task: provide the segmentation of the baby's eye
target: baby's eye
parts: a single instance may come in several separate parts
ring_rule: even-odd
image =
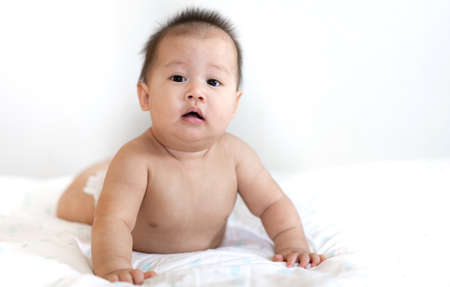
[[[169,78],[169,79],[175,82],[185,82],[186,80],[186,78],[180,75],[174,75]]]
[[[220,86],[221,84],[218,80],[214,79],[208,79],[207,82],[209,85],[216,87]]]

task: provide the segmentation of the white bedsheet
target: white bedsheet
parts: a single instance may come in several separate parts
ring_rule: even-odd
[[[450,286],[447,270],[450,238],[447,221],[450,217],[446,197],[450,190],[450,160],[379,162],[329,168],[302,173],[273,175],[280,184],[299,210],[311,248],[315,251],[326,255],[328,259],[318,267],[304,270],[300,268],[286,268],[284,263],[271,262],[272,246],[258,219],[252,216],[243,204],[237,204],[230,219],[224,244],[216,250],[168,255],[153,255],[134,253],[133,258],[135,266],[147,270],[155,270],[160,275],[145,282],[146,286],[366,286],[369,278],[369,286]],[[0,282],[1,286],[114,286],[108,282],[93,275],[89,255],[90,226],[61,220],[55,218],[55,207],[59,195],[71,180],[72,176],[43,180],[2,176],[0,180],[0,268],[2,275]]]

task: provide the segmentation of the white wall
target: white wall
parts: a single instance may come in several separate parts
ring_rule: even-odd
[[[51,176],[73,173],[93,162],[112,155],[125,142],[141,133],[150,125],[149,116],[139,110],[135,89],[142,58],[138,53],[157,24],[182,7],[193,4],[217,9],[232,19],[238,30],[244,51],[244,96],[237,116],[229,130],[244,139],[256,149],[269,169],[309,169],[327,165],[369,160],[450,157],[450,1],[386,1],[236,1],[100,1],[12,0],[0,2],[0,174]]]

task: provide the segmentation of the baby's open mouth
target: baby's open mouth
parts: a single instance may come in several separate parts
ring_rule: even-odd
[[[193,112],[189,112],[183,115],[182,117],[185,118],[196,118],[201,120],[205,120],[204,119],[201,115],[196,112],[192,111]]]

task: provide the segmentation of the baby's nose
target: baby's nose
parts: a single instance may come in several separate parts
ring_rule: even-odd
[[[185,96],[185,100],[190,101],[194,101],[192,100],[203,102],[205,101],[205,97],[202,94],[194,92],[187,92]]]

